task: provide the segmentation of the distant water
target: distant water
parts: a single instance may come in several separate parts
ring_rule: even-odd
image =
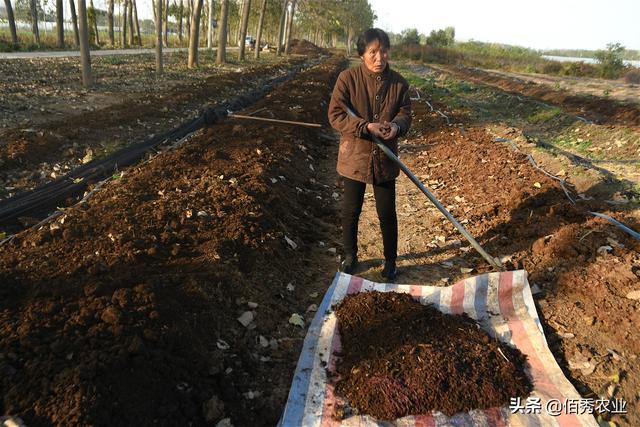
[[[597,63],[596,59],[594,58],[574,57],[558,56],[542,55],[543,58],[562,62],[583,62],[591,64]],[[630,65],[636,67],[640,67],[640,61],[636,60],[624,60],[625,65]]]

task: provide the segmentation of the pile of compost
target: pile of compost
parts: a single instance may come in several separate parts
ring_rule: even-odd
[[[362,415],[367,414],[379,419],[387,420],[439,411],[450,416],[456,413],[507,405],[511,397],[525,397],[532,391],[532,385],[524,371],[526,357],[518,350],[495,340],[466,315],[447,315],[428,305],[422,305],[407,294],[374,292],[368,292],[348,296],[335,308],[343,349],[336,367],[339,380],[336,385],[336,392],[348,402],[348,411],[344,407],[336,409],[336,416],[340,417],[351,411]]]

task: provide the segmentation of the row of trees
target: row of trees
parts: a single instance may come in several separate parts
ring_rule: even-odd
[[[391,34],[392,44],[403,45],[419,45],[421,44],[433,47],[450,47],[454,45],[455,41],[455,27],[447,27],[443,29],[432,30],[428,36],[420,33],[414,28],[405,29],[399,34]]]
[[[248,34],[255,35],[254,56],[258,59],[264,38],[276,49],[277,54],[289,54],[290,46],[294,31],[302,38],[313,41],[317,45],[334,47],[343,42],[350,54],[356,37],[363,30],[372,26],[375,17],[368,0],[335,0],[329,1],[301,0],[152,0],[155,32],[156,62],[156,72],[163,73],[162,48],[169,46],[169,30],[177,35],[180,46],[184,37],[189,48],[188,68],[196,67],[198,63],[198,49],[201,37],[206,36],[206,45],[210,48],[217,44],[217,63],[226,62],[226,46],[235,43],[239,46],[239,59],[244,61],[246,53],[245,38]],[[83,67],[83,81],[85,86],[91,86],[90,43],[100,45],[98,22],[106,17],[108,43],[112,46],[142,45],[141,33],[145,33],[138,19],[138,5],[136,0],[107,0],[107,10],[103,11],[95,8],[92,0],[87,7],[86,0],[69,0],[75,44],[80,48]],[[38,17],[42,12],[38,0],[17,0],[18,7],[24,2],[29,2],[29,13],[34,41],[40,43]],[[55,0],[57,45],[61,47],[65,45],[63,0]],[[4,0],[13,43],[18,43],[15,22],[11,0]],[[114,13],[116,4],[120,13]]]
[[[375,16],[367,0],[333,0],[329,1],[297,0],[295,7],[287,9],[286,17],[282,15],[284,0],[269,0],[263,7],[262,3],[251,5],[249,0],[229,0],[227,7],[227,44],[240,43],[246,9],[248,13],[247,33],[256,36],[261,22],[263,37],[275,46],[283,26],[287,26],[292,8],[296,19],[296,31],[303,37],[319,45],[334,46],[344,43],[350,50],[356,36],[362,29],[372,26]],[[94,7],[94,0],[90,0],[87,5],[89,37],[91,43],[96,46],[104,45],[123,47],[155,43],[155,38],[151,37],[159,23],[163,26],[162,41],[164,48],[170,45],[185,46],[189,45],[194,12],[199,9],[200,37],[206,37],[207,48],[216,45],[216,28],[220,28],[222,6],[219,0],[206,0],[199,6],[197,0],[163,0],[162,14],[158,15],[157,0],[152,0],[153,20],[138,20],[138,6],[149,12],[147,0],[140,4],[137,0],[105,0],[106,10]],[[57,48],[65,47],[65,22],[73,28],[73,45],[79,46],[77,7],[74,0],[55,0],[55,13],[42,7],[49,0],[12,0],[4,0],[13,44],[18,45],[15,21],[30,22],[33,36],[33,43],[41,46],[40,29],[42,19],[56,22]],[[63,1],[68,1],[71,16],[64,16]],[[100,37],[99,27],[107,29],[107,33]]]

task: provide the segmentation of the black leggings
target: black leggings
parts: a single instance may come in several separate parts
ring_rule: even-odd
[[[384,256],[386,261],[395,261],[397,256],[398,226],[395,205],[395,179],[382,183],[373,185],[376,207],[381,229],[384,249]],[[344,195],[342,216],[343,238],[343,244],[345,256],[356,257],[358,249],[357,245],[358,223],[364,199],[366,184],[344,177]]]

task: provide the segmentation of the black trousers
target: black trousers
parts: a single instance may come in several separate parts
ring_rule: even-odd
[[[382,234],[384,250],[385,261],[395,261],[397,257],[397,247],[398,233],[397,218],[395,206],[395,179],[382,183],[373,185],[376,207]],[[343,246],[346,257],[357,257],[357,245],[358,223],[364,199],[366,184],[344,177],[344,196],[342,214],[343,240]]]

